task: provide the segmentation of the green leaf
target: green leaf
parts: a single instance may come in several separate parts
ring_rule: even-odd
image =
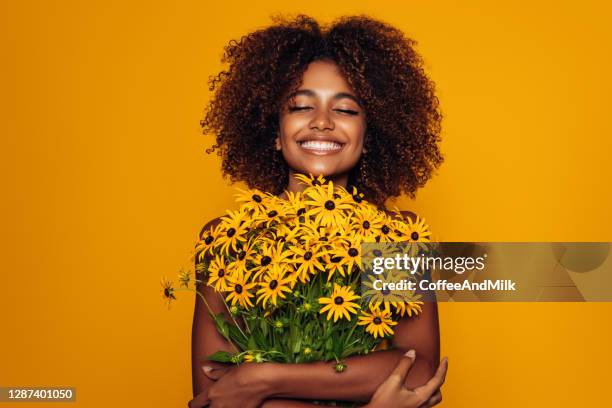
[[[231,362],[233,354],[226,351],[218,351],[207,357],[208,360],[211,361],[223,363],[227,363]]]

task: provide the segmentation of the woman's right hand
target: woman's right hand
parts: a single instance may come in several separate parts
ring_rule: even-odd
[[[440,388],[445,380],[448,364],[447,358],[443,359],[433,377],[425,384],[413,390],[407,389],[404,385],[404,381],[408,372],[412,366],[415,358],[415,350],[411,350],[402,357],[394,370],[391,374],[378,388],[375,392],[371,400],[364,408],[382,408],[386,407],[407,408],[427,408],[438,404],[441,400]]]

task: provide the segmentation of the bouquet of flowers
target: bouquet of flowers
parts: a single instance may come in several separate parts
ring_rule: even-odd
[[[195,248],[196,266],[196,280],[212,287],[224,300],[228,313],[213,313],[203,295],[196,290],[208,308],[219,332],[234,345],[235,353],[219,351],[208,358],[214,361],[236,363],[269,361],[289,363],[316,361],[335,361],[335,368],[339,373],[347,367],[342,359],[355,354],[366,354],[378,348],[381,342],[393,334],[393,329],[400,317],[417,315],[421,310],[420,295],[407,291],[396,292],[391,298],[381,297],[377,290],[361,290],[362,242],[415,243],[428,242],[430,233],[423,219],[404,218],[399,211],[389,215],[366,201],[356,189],[349,191],[321,177],[298,175],[299,180],[307,185],[302,193],[286,192],[287,200],[256,190],[241,190],[236,199],[241,205],[237,211],[228,211],[218,224],[203,232]],[[189,272],[180,272],[179,277],[180,289],[164,279],[162,283],[163,297],[169,302],[176,299],[175,291],[188,290],[193,281]]]

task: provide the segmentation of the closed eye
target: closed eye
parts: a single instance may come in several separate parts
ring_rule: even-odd
[[[307,106],[291,106],[288,108],[289,112],[302,111],[312,109],[311,107]]]
[[[358,111],[347,109],[335,109],[335,111],[346,114],[353,115],[358,115],[359,113]]]

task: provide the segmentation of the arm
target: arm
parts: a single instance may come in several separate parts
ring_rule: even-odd
[[[282,397],[312,399],[331,399],[367,402],[379,386],[391,373],[398,362],[409,349],[414,349],[418,357],[404,381],[406,387],[412,389],[424,384],[433,376],[439,356],[439,336],[437,304],[431,302],[424,304],[422,312],[419,316],[401,320],[396,328],[393,343],[395,349],[375,352],[365,356],[356,356],[345,359],[348,366],[345,372],[339,374],[334,371],[331,363],[320,362],[301,364],[262,364],[264,371],[260,377],[263,381],[267,381],[270,392],[268,397]]]
[[[215,381],[205,374],[202,368],[205,365],[216,367],[224,366],[219,363],[209,361],[207,357],[217,351],[222,350],[235,353],[233,346],[224,338],[219,333],[209,312],[200,296],[196,295],[192,329],[192,385],[194,398],[210,389]],[[228,321],[231,320],[221,297],[210,287],[203,283],[197,283],[196,288],[204,297],[214,313],[224,313]],[[272,408],[305,408],[318,406],[309,403],[284,399],[269,399],[261,407]],[[203,229],[201,234],[221,221],[217,218],[206,225]],[[201,276],[196,278],[201,281]]]

